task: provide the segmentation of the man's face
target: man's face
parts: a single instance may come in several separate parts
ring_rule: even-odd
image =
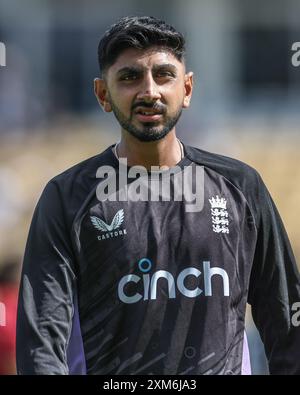
[[[95,80],[95,91],[98,98],[105,111],[113,111],[122,128],[141,141],[154,141],[162,138],[173,129],[179,118],[184,107],[188,107],[192,91],[192,73],[185,74],[185,66],[169,51],[157,47],[146,50],[128,49],[121,53],[115,62],[107,71],[105,80]]]

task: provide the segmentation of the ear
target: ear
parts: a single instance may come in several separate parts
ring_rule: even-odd
[[[193,72],[188,72],[190,73],[185,74],[184,93],[183,108],[188,108],[190,104],[191,96],[192,98],[193,82]]]
[[[106,85],[106,83],[104,79],[96,78],[94,80],[94,92],[99,103],[105,112],[111,112],[112,110],[111,106],[108,99],[108,91]]]

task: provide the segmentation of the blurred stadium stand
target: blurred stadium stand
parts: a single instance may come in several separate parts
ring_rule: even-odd
[[[99,39],[107,27],[119,17],[126,15],[153,15],[169,21],[185,34],[187,39],[187,68],[195,72],[195,89],[191,108],[184,113],[178,127],[178,135],[186,143],[243,160],[257,169],[265,181],[278,207],[287,229],[298,263],[300,256],[300,162],[299,158],[300,136],[300,69],[291,65],[291,43],[300,40],[299,16],[300,2],[296,0],[270,0],[241,2],[237,0],[191,0],[184,2],[177,0],[160,1],[116,0],[109,3],[103,0],[63,0],[59,1],[29,0],[22,2],[15,0],[2,0],[0,4],[0,41],[5,43],[7,50],[6,67],[0,67],[0,264],[16,256],[22,256],[33,210],[44,186],[49,179],[74,164],[101,151],[118,139],[118,124],[99,109],[93,94],[93,78],[98,76],[97,47]],[[249,335],[255,374],[266,374],[261,345],[249,319]]]

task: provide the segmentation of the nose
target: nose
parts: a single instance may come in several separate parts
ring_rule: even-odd
[[[144,76],[139,93],[138,92],[137,98],[138,100],[142,100],[150,102],[160,99],[161,97],[159,90],[159,86],[156,83],[151,73],[149,73]]]

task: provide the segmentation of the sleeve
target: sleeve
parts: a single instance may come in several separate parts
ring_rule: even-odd
[[[253,208],[257,215],[257,227],[258,231],[256,249],[250,279],[248,301],[251,304],[253,319],[258,329],[264,345],[269,365],[270,374],[278,374],[291,375],[300,374],[300,323],[295,320],[295,307],[300,305],[300,282],[299,273],[288,237],[281,219],[273,201],[261,178],[258,175],[258,186],[255,198],[253,200]]]
[[[73,300],[73,291],[75,287],[75,271],[73,265],[72,250],[70,236],[64,221],[64,212],[62,208],[58,187],[55,182],[50,181],[45,188],[34,212],[26,246],[22,271],[18,303],[16,344],[17,370],[18,374],[69,374],[67,362],[67,348],[72,328],[72,319],[74,311]]]

